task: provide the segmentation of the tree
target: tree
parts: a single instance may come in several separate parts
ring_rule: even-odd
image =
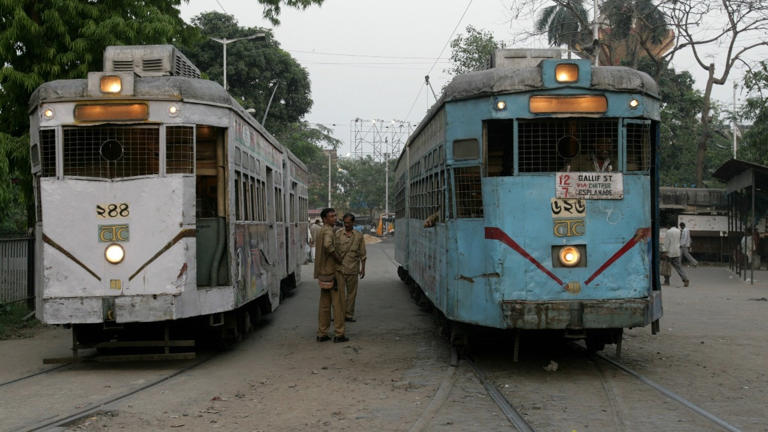
[[[328,167],[328,157],[322,148],[331,149],[332,155],[343,142],[332,136],[333,131],[325,126],[311,123],[304,121],[300,121],[287,126],[280,137],[280,141],[300,159],[307,167],[310,173],[309,186],[309,208],[316,208],[324,207],[327,203]]]
[[[230,44],[227,49],[227,76],[228,90],[244,107],[255,109],[255,119],[261,123],[268,104],[270,108],[265,126],[277,137],[292,123],[299,121],[310,109],[312,104],[309,75],[305,69],[282,48],[267,29],[239,27],[234,16],[215,12],[206,12],[193,18],[192,23],[205,38],[185,47],[184,51],[193,63],[211,79],[223,82],[222,46],[207,37],[233,38],[262,33],[266,34],[266,40],[247,40]]]
[[[662,66],[659,61],[665,51],[669,50],[674,40],[674,34],[670,29],[663,12],[650,0],[605,0],[600,7],[602,21],[606,24],[600,30],[601,64],[614,65],[625,64],[637,69],[641,57],[649,58],[655,62],[657,69]]]
[[[768,88],[768,62],[762,60],[758,67],[748,72],[745,78],[745,87],[750,94],[741,110],[740,115],[743,120],[750,123],[743,135],[738,153],[740,159],[762,164],[768,166],[768,96],[766,92]]]
[[[547,34],[548,43],[552,46],[567,46],[569,51],[573,50],[585,56],[591,56],[583,48],[591,46],[593,38],[589,18],[583,4],[583,0],[555,0],[554,4],[544,8],[534,23],[535,31]]]
[[[700,119],[703,127],[698,138],[696,158],[696,184],[703,184],[707,151],[716,138],[716,128],[713,123],[717,118],[713,116],[714,105],[711,98],[713,86],[725,84],[734,66],[740,62],[744,62],[745,55],[760,47],[768,46],[768,40],[764,37],[768,29],[768,4],[760,1],[744,0],[721,0],[714,2],[707,0],[677,0],[662,3],[661,7],[676,32],[677,39],[675,46],[665,57],[665,61],[670,62],[676,53],[685,49],[691,51],[697,64],[708,74],[704,92],[704,103],[700,112]],[[713,49],[715,45],[724,48],[718,49],[719,61],[705,62],[703,49]],[[717,29],[710,32],[701,32],[708,28]],[[722,26],[723,19],[726,24]]]
[[[31,178],[29,174],[28,145],[28,140],[26,136],[16,138],[0,131],[0,235],[11,233],[25,233],[27,226],[27,208],[34,205],[31,194],[24,194],[25,189],[31,190]]]
[[[451,54],[450,59],[452,63],[451,67],[445,71],[453,75],[457,75],[487,68],[491,57],[497,48],[503,48],[503,43],[498,43],[494,38],[493,34],[487,30],[477,29],[470,24],[466,29],[466,35],[460,34],[450,42]]]
[[[274,25],[278,25],[280,22],[278,18],[281,12],[281,3],[291,7],[305,9],[313,4],[320,5],[322,4],[324,0],[258,0],[262,5],[264,7],[263,16],[267,19]]]
[[[658,81],[662,103],[661,105],[660,182],[662,186],[704,186],[696,181],[695,172],[697,138],[702,126],[697,115],[704,103],[701,92],[695,89],[693,76],[688,71],[678,72],[669,67],[660,72]],[[708,171],[713,171],[728,159],[727,138],[719,134],[716,144],[707,156],[706,165]],[[656,68],[655,61],[645,56],[638,64],[639,69],[648,73]],[[718,130],[722,131],[726,130],[725,124],[718,124]]]
[[[342,170],[339,174],[338,179],[339,187],[344,193],[345,202],[341,203],[346,210],[359,214],[366,214],[372,218],[377,210],[381,211],[385,209],[386,182],[385,184],[386,168],[385,163],[377,161],[368,156],[360,159],[339,159],[339,165]],[[393,183],[393,176],[396,160],[389,160],[390,204],[394,199]]]

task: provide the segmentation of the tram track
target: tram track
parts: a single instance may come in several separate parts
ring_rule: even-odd
[[[608,403],[609,409],[614,423],[613,430],[622,431],[633,429],[629,427],[626,409],[622,407],[614,388],[615,384],[607,375],[600,364],[607,364],[612,368],[625,374],[641,384],[658,392],[668,400],[674,401],[699,417],[707,420],[719,430],[734,432],[740,432],[741,430],[715,415],[689,401],[676,393],[653,381],[618,361],[599,353],[589,357],[590,361],[599,375],[600,383]],[[535,428],[527,421],[530,421],[516,409],[492,379],[487,378],[487,373],[472,358],[462,359],[472,368],[476,376],[485,389],[491,399],[499,408],[512,425],[520,432],[535,432]],[[586,350],[580,346],[582,352],[586,354]],[[651,411],[646,416],[653,415]]]
[[[215,357],[215,354],[209,354],[199,359],[193,363],[175,371],[137,387],[114,395],[83,408],[75,410],[65,414],[36,420],[14,428],[13,430],[17,432],[30,432],[47,430],[66,427],[83,418],[96,413],[104,411],[108,411],[113,404],[142,392],[146,391],[200,366]]]
[[[46,369],[16,378],[0,383],[0,388],[36,377],[43,375],[68,367],[72,366],[73,363],[65,363]]]

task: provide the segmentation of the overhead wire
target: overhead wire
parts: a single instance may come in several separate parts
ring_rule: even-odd
[[[470,7],[474,0],[469,0],[463,12],[452,31],[443,47],[426,75],[430,75],[436,65],[438,61],[442,56],[445,50],[450,43],[456,31],[460,25]],[[403,118],[408,119],[416,104],[420,96],[424,89],[425,85],[424,84],[420,84],[418,92],[411,105],[406,116]]]

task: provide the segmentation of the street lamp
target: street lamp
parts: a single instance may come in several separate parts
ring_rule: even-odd
[[[230,39],[209,37],[210,39],[223,45],[223,86],[226,91],[227,89],[227,45],[233,42],[250,39],[259,38],[266,38],[266,33],[257,33],[249,36]]]

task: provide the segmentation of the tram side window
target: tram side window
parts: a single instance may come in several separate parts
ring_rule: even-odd
[[[619,169],[617,160],[618,148],[617,119],[588,119],[582,118],[562,119],[546,118],[548,119],[520,120],[518,124],[518,171],[528,173],[564,171],[615,171]]]
[[[190,174],[194,173],[194,136],[192,127],[184,126],[168,126],[166,129],[166,174],[173,174],[178,173],[183,174]]]
[[[249,191],[248,182],[248,175],[243,172],[242,179],[242,190],[243,198],[242,200],[244,209],[243,214],[243,220],[251,220],[251,216],[250,207],[251,203],[249,198],[250,198],[248,191]]]
[[[499,176],[512,176],[514,173],[514,120],[492,120],[486,122],[487,151],[486,158],[486,175],[490,177]]]
[[[627,171],[647,171],[650,169],[651,151],[651,127],[650,123],[629,123],[626,128],[627,134],[626,139],[627,161]]]
[[[41,164],[42,162],[41,175],[43,177],[56,177],[56,159],[55,136],[55,129],[42,129],[39,133]]]
[[[483,207],[481,187],[481,170],[479,166],[469,167],[455,168],[454,173],[456,210],[458,218],[478,218],[483,217]]]
[[[250,221],[256,221],[258,217],[257,216],[257,209],[255,185],[255,179],[251,176],[249,179],[249,187],[250,191],[249,195],[250,199],[250,210],[251,214]]]
[[[235,171],[235,220],[242,220],[241,201],[240,185],[241,183],[241,175],[239,171]]]

